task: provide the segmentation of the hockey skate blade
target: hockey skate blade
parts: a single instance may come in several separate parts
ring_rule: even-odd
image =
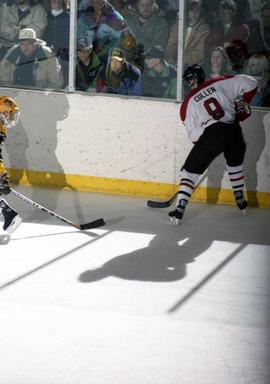
[[[16,215],[13,219],[11,223],[5,231],[6,233],[10,234],[16,230],[21,223],[22,221],[21,217],[18,215]]]
[[[175,217],[169,217],[169,222],[175,226],[179,226],[180,224],[180,222],[181,220]]]

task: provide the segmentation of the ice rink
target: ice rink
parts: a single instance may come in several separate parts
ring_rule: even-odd
[[[151,209],[146,206],[146,199],[129,197],[47,189],[14,187],[20,192],[48,208],[77,223],[84,223],[103,216],[107,223],[104,227],[82,232],[51,217],[15,197],[8,196],[7,200],[22,216],[23,222],[10,238],[0,232],[0,384],[270,384],[270,209],[249,208],[245,218],[236,207],[198,203],[189,203],[181,226],[175,227],[168,223],[168,209]]]

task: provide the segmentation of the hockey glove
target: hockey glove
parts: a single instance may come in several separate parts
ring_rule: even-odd
[[[251,110],[249,105],[244,99],[242,96],[238,96],[235,100],[235,104],[236,118],[238,121],[243,121],[248,118],[251,114]]]
[[[10,193],[10,191],[9,176],[7,172],[5,172],[0,174],[0,195],[2,194],[6,195]]]

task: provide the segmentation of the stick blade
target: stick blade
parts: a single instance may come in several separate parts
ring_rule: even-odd
[[[161,201],[149,200],[147,201],[147,205],[152,208],[166,208],[170,206],[174,201],[176,198],[178,194],[178,192],[176,192],[169,200],[165,201]]]
[[[80,230],[84,230],[96,228],[103,226],[106,224],[103,218],[99,218],[99,219],[93,221],[85,224],[81,224],[79,228]]]
[[[153,208],[165,208],[170,206],[170,204],[166,201],[160,201],[148,200],[147,202],[147,206]]]

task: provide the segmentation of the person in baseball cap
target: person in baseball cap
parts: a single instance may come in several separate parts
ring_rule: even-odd
[[[106,71],[104,74],[104,82],[105,86],[103,92],[110,93],[139,96],[141,84],[140,85],[141,74],[140,70],[135,66],[129,62],[125,58],[123,50],[117,47],[112,48],[112,49],[108,59]]]
[[[19,31],[19,35],[18,39],[19,41],[24,40],[32,40],[37,41],[36,33],[34,29],[30,28],[24,28]]]
[[[113,48],[111,54],[111,59],[114,59],[121,62],[124,60],[124,55],[123,51],[119,48]]]
[[[90,51],[93,47],[93,44],[85,37],[81,37],[77,39],[77,51],[80,50],[89,49]]]
[[[164,61],[165,57],[165,52],[163,48],[161,46],[157,45],[152,47],[151,47],[146,54],[146,57],[147,59],[156,58],[160,59],[160,61]]]
[[[142,76],[142,96],[165,98],[176,98],[176,87],[177,71],[174,65],[168,63],[165,58],[165,52],[163,48],[159,45],[155,45],[147,51],[145,60],[146,68]]]
[[[9,49],[0,63],[0,83],[7,85],[12,85],[42,89],[47,88],[58,89],[62,87],[63,83],[63,75],[61,66],[57,58],[43,40],[37,38],[35,30],[31,28],[24,28],[20,30],[18,37],[18,43]]]

